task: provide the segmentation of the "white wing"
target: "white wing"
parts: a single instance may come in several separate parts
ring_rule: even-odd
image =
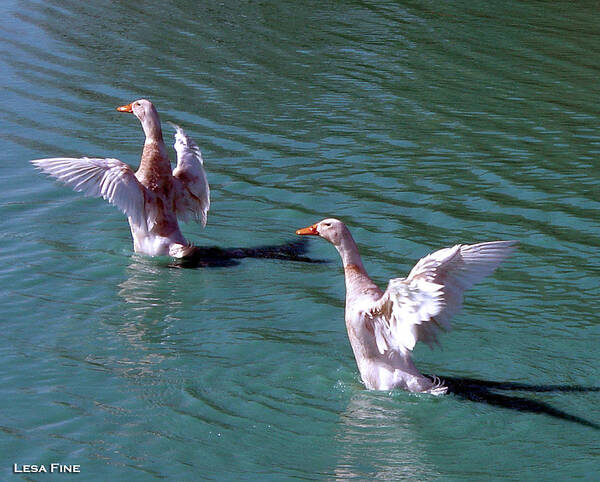
[[[437,332],[441,329],[450,330],[450,318],[461,309],[464,291],[494,271],[499,265],[515,248],[516,241],[495,241],[471,245],[459,245],[437,251],[421,259],[411,271],[406,279],[399,278],[391,280],[385,293],[375,304],[370,313],[378,347],[382,354],[386,349],[412,350],[417,341],[423,341],[429,344],[437,341]]]
[[[102,197],[117,207],[127,215],[132,218],[132,222],[138,225],[145,223],[143,186],[139,183],[133,171],[129,166],[117,159],[84,158],[56,158],[40,159],[31,161],[35,166],[79,192],[83,192],[87,196]]]
[[[176,213],[185,221],[191,216],[197,221],[201,222],[202,226],[206,226],[207,215],[210,205],[210,191],[203,165],[202,155],[198,146],[179,126],[172,124],[176,130],[174,147],[177,153],[177,165],[172,174],[179,183],[177,184]]]
[[[378,349],[382,354],[389,350],[404,352],[413,349],[418,339],[418,327],[432,320],[444,308],[443,293],[443,286],[422,279],[412,280],[401,278],[397,278],[389,281],[387,289],[368,314],[373,320],[373,329]]]

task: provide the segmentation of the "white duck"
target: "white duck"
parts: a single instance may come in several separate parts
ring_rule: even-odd
[[[442,394],[448,390],[439,379],[432,380],[419,372],[412,361],[411,353],[417,341],[423,341],[430,345],[437,341],[437,331],[450,329],[450,318],[460,309],[464,291],[494,271],[498,266],[514,249],[515,241],[496,241],[471,245],[459,245],[437,251],[421,259],[406,278],[391,279],[384,293],[369,277],[363,265],[355,242],[345,224],[336,219],[325,219],[317,223],[297,231],[298,235],[317,235],[331,242],[341,255],[345,273],[346,295],[345,320],[348,334],[362,380],[368,389],[385,390],[400,388],[415,392]]]
[[[174,147],[177,153],[177,166],[172,170],[163,138],[159,116],[153,104],[144,98],[118,108],[117,111],[132,113],[140,120],[146,137],[139,167],[135,173],[128,165],[117,159],[87,158],[53,158],[33,160],[33,164],[52,176],[88,196],[101,196],[116,206],[128,216],[135,252],[152,256],[165,255],[184,257],[192,253],[194,248],[184,237],[180,230],[177,217],[185,221],[191,217],[205,225],[210,203],[210,190],[203,167],[203,160],[198,145],[179,127],[174,125],[176,130]]]

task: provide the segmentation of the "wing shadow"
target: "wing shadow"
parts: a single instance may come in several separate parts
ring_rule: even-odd
[[[247,258],[272,259],[310,263],[327,263],[327,260],[315,259],[306,256],[308,244],[308,240],[303,238],[278,245],[270,245],[247,248],[242,247],[224,248],[213,246],[194,246],[194,250],[191,255],[175,260],[168,267],[179,268],[232,267],[240,264],[240,259]]]
[[[600,392],[600,387],[589,387],[577,385],[539,385],[502,381],[502,382],[469,378],[445,376],[439,376],[448,388],[448,393],[463,399],[522,412],[543,414],[596,429],[600,429],[600,425],[591,421],[555,408],[544,402],[521,396],[506,395],[497,391],[513,391],[542,393],[553,392]]]

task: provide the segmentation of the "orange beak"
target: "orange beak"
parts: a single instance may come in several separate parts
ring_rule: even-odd
[[[121,112],[133,113],[132,104],[128,104],[123,106],[117,107],[117,110]]]
[[[317,230],[317,224],[314,224],[310,226],[305,228],[299,229],[296,232],[297,235],[316,235],[318,236],[319,234]]]

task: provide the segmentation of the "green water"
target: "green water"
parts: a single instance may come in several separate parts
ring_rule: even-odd
[[[125,217],[102,200],[85,198],[35,171],[28,161],[42,156],[111,156],[137,166],[144,136],[137,120],[114,109],[139,97],[151,98],[164,119],[181,124],[202,148],[214,201],[206,229],[191,223],[182,229],[196,244],[226,247],[281,243],[295,238],[294,230],[331,215],[345,220],[356,238],[369,273],[381,284],[404,274],[427,252],[456,243],[517,238],[521,249],[493,277],[470,291],[452,332],[442,337],[443,350],[415,349],[416,364],[427,373],[529,384],[591,388],[599,386],[600,142],[598,7],[592,2],[255,2],[7,0],[0,5],[0,136],[0,288],[3,310],[0,349],[0,477],[43,480],[54,475],[13,474],[13,464],[78,464],[85,480],[320,479],[489,480],[597,480],[600,475],[599,429],[544,413],[518,411],[462,398],[364,391],[343,325],[343,280],[337,252],[321,239],[311,240],[309,255],[332,263],[315,264],[249,259],[232,268],[186,270],[169,268],[168,262],[134,255]],[[543,403],[570,415],[600,425],[600,392],[510,391],[504,394]]]

